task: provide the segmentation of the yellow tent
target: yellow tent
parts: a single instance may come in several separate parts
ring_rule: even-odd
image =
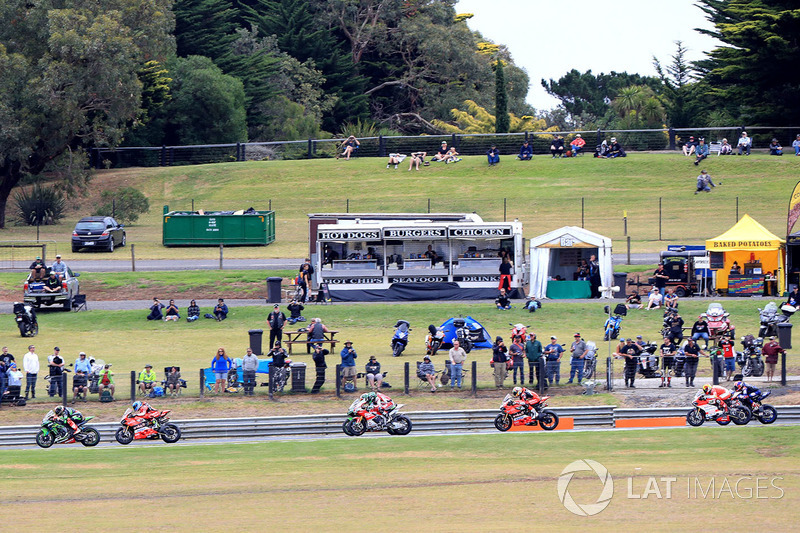
[[[744,264],[760,261],[762,270],[760,275],[754,275],[754,279],[759,277],[763,282],[763,276],[769,272],[776,272],[778,284],[778,293],[782,294],[785,289],[785,241],[772,233],[746,213],[734,226],[724,233],[715,238],[706,241],[706,248],[709,253],[722,252],[724,259],[723,268],[717,271],[717,280],[716,285],[718,289],[728,289],[730,268],[735,261],[742,269],[744,275]]]

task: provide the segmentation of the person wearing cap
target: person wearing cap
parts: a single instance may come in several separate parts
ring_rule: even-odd
[[[494,371],[495,388],[502,388],[508,372],[508,355],[507,357],[508,350],[501,336],[497,336],[493,348],[493,356],[491,362]]]
[[[327,364],[326,363],[325,356],[329,354],[329,350],[323,348],[321,344],[318,343],[313,345],[312,358],[315,364],[316,380],[312,388],[311,393],[314,394],[318,393],[325,381]]]
[[[611,142],[609,146],[609,152],[606,158],[626,157],[626,153],[623,149],[621,145],[615,137],[611,137]]]
[[[732,147],[728,141],[727,138],[723,138],[721,142],[721,144],[719,154],[722,155],[731,155],[733,151]]]
[[[368,362],[365,366],[365,375],[367,384],[371,390],[379,390],[382,385],[383,377],[381,370],[381,366],[374,355],[370,357]]]
[[[103,369],[99,372],[98,387],[98,392],[101,398],[102,396],[103,390],[108,389],[113,399],[115,392],[114,374],[111,370],[112,364],[109,363],[104,365]]]
[[[742,156],[743,152],[746,155],[750,155],[752,144],[752,139],[748,136],[746,131],[743,131],[737,143],[738,155]]]
[[[517,156],[517,159],[524,161],[532,160],[533,154],[533,149],[528,140],[525,140],[523,143]]]
[[[35,347],[29,344],[28,349],[29,351],[24,355],[22,364],[26,379],[26,389],[25,394],[26,400],[30,396],[31,398],[35,398],[35,388],[40,366],[38,355],[34,351]]]
[[[634,343],[639,347],[641,352],[639,357],[641,365],[644,369],[651,367],[651,366],[657,369],[656,362],[656,356],[653,354],[649,354],[645,352],[645,348],[647,347],[647,343],[643,339],[642,335],[637,335]]]
[[[44,262],[40,256],[37,256],[31,264],[29,268],[31,272],[30,276],[32,281],[40,281],[44,280],[47,274],[47,268]]]
[[[773,138],[768,146],[770,155],[777,156],[782,156],[782,147],[779,142],[777,138]]]
[[[419,363],[417,370],[417,375],[420,380],[425,381],[429,384],[431,388],[430,392],[435,393],[437,388],[436,383],[436,371],[429,355],[425,355],[422,363]]]
[[[63,359],[60,355],[60,349],[56,346],[52,355],[48,356],[48,367],[50,379],[50,384],[48,394],[50,397],[57,396],[62,396],[62,377],[64,370],[65,363]]]
[[[444,161],[447,159],[449,151],[446,141],[442,141],[440,148],[434,155],[432,159],[434,161],[440,161],[438,162]]]
[[[493,166],[500,163],[500,152],[496,145],[492,144],[490,148],[486,153],[488,161],[489,166]]]
[[[74,364],[74,370],[76,371],[81,370],[88,375],[92,370],[90,361],[87,358],[87,354],[84,352],[80,352],[79,355]]]
[[[214,308],[213,313],[214,317],[217,321],[221,321],[226,319],[229,311],[227,306],[224,302],[224,298],[219,298],[217,304]]]
[[[21,396],[21,390],[23,375],[22,371],[17,366],[15,362],[11,361],[6,372],[7,388],[3,393],[6,399],[13,401],[18,400]]]
[[[701,137],[695,150],[696,158],[693,164],[696,166],[703,160],[707,158],[710,153],[710,147],[706,144],[705,139]]]
[[[640,347],[633,343],[631,338],[626,339],[620,339],[620,344],[614,354],[615,357],[619,358],[621,357],[625,359],[625,367],[624,371],[625,385],[626,387],[635,388],[634,382],[635,380],[637,370],[638,360],[641,353]]]
[[[688,142],[685,143],[682,149],[685,156],[691,156],[696,150],[698,144],[695,140],[694,136],[690,136]]]
[[[294,324],[297,322],[303,322],[306,320],[302,315],[302,311],[304,310],[304,306],[295,299],[293,299],[287,308],[290,312],[290,316],[287,320],[289,324]]]
[[[244,392],[244,396],[253,396],[256,383],[256,374],[259,364],[259,358],[254,354],[252,349],[248,347],[245,355],[242,359],[243,382]]]
[[[278,369],[282,368],[286,366],[286,361],[287,355],[286,350],[282,348],[281,341],[275,341],[275,342],[271,350],[267,353],[267,357],[272,359],[269,365],[270,373],[272,373],[274,369]]]
[[[460,345],[460,341],[454,339],[453,345],[448,354],[450,362],[450,386],[451,392],[456,386],[461,391],[463,375],[463,365],[467,356],[466,352]]]
[[[574,333],[574,340],[570,347],[571,357],[570,375],[567,384],[572,384],[576,373],[577,373],[578,384],[581,384],[583,378],[586,348],[586,343],[581,337],[580,333]]]
[[[152,369],[152,365],[148,363],[145,365],[144,370],[140,372],[138,379],[140,393],[143,395],[147,395],[148,391],[152,391],[153,387],[155,386],[156,380],[156,373]]]
[[[56,255],[55,261],[51,266],[50,270],[58,275],[59,278],[63,278],[65,275],[67,270],[67,266],[62,260],[60,255]]]
[[[544,347],[543,355],[546,357],[546,379],[549,385],[558,384],[560,383],[560,368],[562,355],[564,350],[562,346],[557,343],[557,339],[555,336],[551,336],[550,343]]]
[[[276,341],[282,341],[282,333],[287,319],[284,313],[280,309],[280,307],[278,303],[274,304],[272,312],[268,315],[267,319],[270,329],[269,346],[274,346]]]
[[[539,388],[541,383],[540,368],[540,364],[539,362],[543,353],[543,347],[540,341],[538,341],[535,333],[531,333],[528,338],[525,344],[525,353],[528,360],[529,368],[529,377],[528,384],[533,385],[534,374],[535,372],[537,383],[536,388]]]
[[[581,134],[576,134],[575,138],[571,141],[570,145],[573,158],[576,157],[583,149],[586,143],[584,139],[582,138]]]
[[[352,345],[353,345],[352,341],[346,340],[343,348],[340,353],[341,358],[340,373],[341,371],[342,386],[343,388],[347,381],[352,379],[355,385],[357,371],[356,373],[355,361],[357,354]]]
[[[55,272],[51,272],[47,278],[45,279],[43,288],[44,292],[53,293],[61,292],[62,288],[61,283],[62,283]]]
[[[764,345],[762,352],[765,357],[767,382],[773,381],[775,369],[778,362],[778,356],[786,352],[777,341],[775,336],[770,336],[768,343]]]

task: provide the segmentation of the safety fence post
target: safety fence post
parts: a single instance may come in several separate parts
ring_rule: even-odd
[[[268,382],[268,396],[269,400],[274,400],[274,380],[275,366],[271,364],[269,365]]]
[[[544,356],[540,356],[538,363],[538,384],[539,394],[543,395],[546,388],[546,365],[545,361]]]
[[[404,364],[404,393],[409,396],[409,382],[410,364],[407,360]]]
[[[131,384],[130,391],[130,400],[132,404],[136,399],[136,372],[131,370],[130,375],[130,380]]]
[[[199,396],[201,399],[204,398],[205,380],[205,374],[203,369],[199,369],[199,385],[200,389],[199,392]]]
[[[472,363],[472,370],[471,383],[472,395],[475,396],[477,395],[477,361],[473,360]]]
[[[65,408],[66,407],[67,403],[67,384],[68,382],[66,373],[62,373],[60,377],[62,384],[61,390],[62,394],[62,404]]]
[[[611,391],[613,390],[613,362],[612,357],[607,357],[606,360],[607,367],[606,372],[606,390]]]
[[[336,390],[336,394],[337,398],[341,397],[341,365],[337,363],[335,370]]]
[[[719,375],[718,358],[716,354],[711,356],[712,364],[712,381],[714,385],[719,385]]]
[[[784,386],[787,384],[787,380],[786,357],[786,353],[785,351],[781,353],[781,385]]]

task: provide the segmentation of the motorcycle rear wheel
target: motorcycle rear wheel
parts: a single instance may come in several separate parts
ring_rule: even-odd
[[[41,430],[36,436],[36,444],[42,448],[49,448],[54,444],[55,440],[55,435],[51,432],[45,433]]]
[[[694,427],[698,427],[702,425],[705,421],[705,417],[703,413],[701,413],[699,409],[693,409],[688,412],[686,416],[686,420],[689,425]]]
[[[115,434],[115,438],[117,442],[123,445],[130,444],[134,439],[134,434],[132,430],[128,427],[120,427]]]
[[[165,425],[160,428],[159,434],[162,440],[166,443],[174,443],[181,439],[181,430],[177,425],[169,423]]]
[[[500,413],[495,419],[494,424],[499,431],[504,432],[508,431],[513,425],[513,420],[509,415]]]
[[[92,447],[97,445],[100,441],[100,437],[99,433],[95,428],[91,427],[83,427],[81,431],[85,436],[81,442],[81,444],[87,447]]]
[[[758,416],[759,421],[763,424],[770,424],[776,421],[778,417],[777,410],[772,406],[768,404],[762,404],[760,413]]]
[[[350,422],[349,427],[352,436],[359,436],[363,435],[366,430],[366,426],[364,420],[355,419]]]
[[[411,432],[412,428],[412,424],[410,420],[406,417],[401,415],[394,419],[393,424],[400,424],[402,427],[389,428],[388,432],[393,435],[406,435]]]
[[[747,407],[743,406],[732,406],[730,410],[730,419],[734,424],[739,425],[746,425],[752,418],[752,412]]]
[[[559,418],[557,414],[551,411],[547,410],[543,410],[540,414],[538,419],[539,423],[543,430],[549,431],[553,430],[557,428],[559,422]]]

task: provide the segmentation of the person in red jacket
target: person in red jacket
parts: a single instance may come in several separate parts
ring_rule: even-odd
[[[774,336],[770,336],[770,341],[763,347],[762,352],[765,357],[766,366],[767,382],[773,381],[774,372],[778,361],[778,357],[781,353],[785,353],[785,351],[776,340]]]

